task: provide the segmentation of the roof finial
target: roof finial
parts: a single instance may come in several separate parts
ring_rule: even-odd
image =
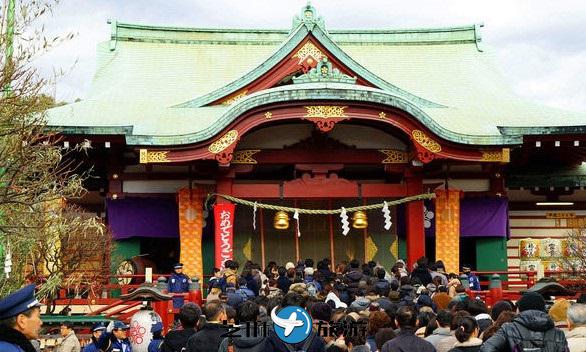
[[[322,17],[317,15],[316,9],[311,4],[311,0],[307,0],[307,4],[303,8],[300,14],[293,17],[293,25],[292,30],[297,29],[302,24],[307,27],[308,31],[312,31],[316,24],[317,25],[322,28],[321,29],[325,31],[325,26]]]

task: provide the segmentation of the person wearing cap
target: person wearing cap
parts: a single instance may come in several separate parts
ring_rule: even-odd
[[[98,323],[93,326],[91,330],[92,334],[91,339],[92,342],[85,346],[82,351],[85,352],[100,352],[96,344],[99,338],[102,334],[105,331],[106,327],[103,323]]]
[[[104,352],[132,352],[131,344],[128,338],[128,332],[129,326],[124,323],[120,321],[111,321],[106,328],[103,334],[99,338],[96,345],[98,349]]]
[[[34,295],[34,285],[29,285],[20,289],[0,300],[0,351],[5,352],[36,352],[30,340],[39,339],[39,334],[42,324],[40,317],[40,304]]]
[[[563,331],[555,327],[555,324],[545,311],[545,300],[541,295],[535,292],[527,292],[517,302],[519,314],[511,323],[507,323],[483,344],[480,351],[485,352],[531,351],[568,352],[568,343]]]
[[[158,322],[153,323],[151,327],[151,331],[153,335],[151,342],[149,343],[147,351],[150,352],[159,352],[161,351],[161,347],[164,339],[162,334],[163,330],[163,326],[162,322],[158,321]]]
[[[478,291],[481,290],[479,279],[471,270],[471,266],[467,265],[463,265],[465,266],[462,266],[462,272],[468,277],[468,281],[470,285],[470,289],[474,291]]]
[[[183,263],[176,263],[174,266],[174,271],[171,275],[168,282],[168,293],[185,293],[189,291],[189,277],[182,272],[183,268]],[[184,297],[173,297],[173,304],[174,308],[179,308],[183,305]]]
[[[79,340],[75,334],[72,324],[68,322],[62,322],[60,325],[60,333],[63,338],[61,342],[57,347],[55,351],[58,352],[81,352],[81,346]]]

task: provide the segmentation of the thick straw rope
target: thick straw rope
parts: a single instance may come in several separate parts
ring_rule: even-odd
[[[277,211],[283,211],[293,213],[297,210],[299,214],[320,215],[338,214],[342,212],[342,209],[306,209],[280,206],[276,205],[260,203],[239,198],[228,195],[214,193],[210,193],[207,198],[206,205],[211,198],[215,196],[221,197],[234,203],[254,207],[256,203],[257,208],[267,209]],[[386,202],[388,207],[389,206],[397,205],[413,201],[432,199],[436,197],[435,193],[426,193],[422,194],[411,196],[396,200]],[[345,208],[347,212],[364,211],[379,209],[384,207],[384,203],[365,205]]]

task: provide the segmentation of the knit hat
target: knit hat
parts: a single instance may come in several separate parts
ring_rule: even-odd
[[[370,306],[371,301],[363,297],[358,297],[349,307],[357,311],[362,311],[366,309]]]
[[[514,309],[513,308],[509,302],[505,301],[497,301],[493,306],[490,313],[491,317],[493,321],[496,321],[500,315],[503,311],[511,311]]]
[[[292,262],[287,262],[285,266],[285,269],[288,270],[296,267],[295,266]]]
[[[397,291],[391,291],[389,294],[389,299],[391,302],[398,303],[400,300],[400,293]]]
[[[539,293],[533,292],[525,292],[518,301],[517,304],[519,311],[522,312],[528,310],[537,310],[545,312],[545,301],[543,297]]]
[[[555,322],[565,322],[567,319],[567,311],[571,304],[571,302],[565,299],[560,299],[555,301],[553,305],[551,307],[548,314],[552,319]]]

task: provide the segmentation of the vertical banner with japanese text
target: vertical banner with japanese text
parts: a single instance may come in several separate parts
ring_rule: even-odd
[[[235,205],[231,203],[223,203],[214,205],[215,239],[215,266],[223,269],[225,261],[233,259],[233,234],[235,210]]]

